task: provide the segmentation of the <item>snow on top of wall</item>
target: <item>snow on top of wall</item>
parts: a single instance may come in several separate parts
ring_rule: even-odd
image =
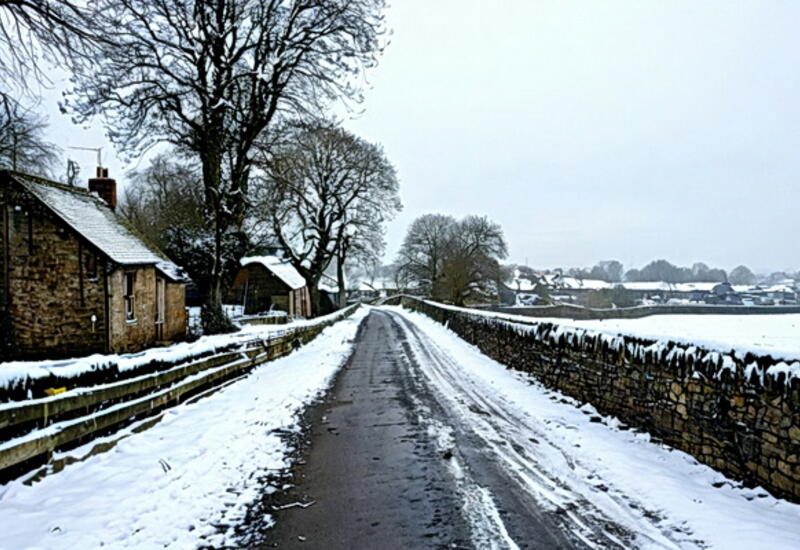
[[[564,345],[579,347],[596,342],[602,343],[610,350],[641,361],[654,358],[673,364],[683,363],[696,370],[704,363],[712,372],[715,379],[742,377],[747,383],[763,385],[767,379],[781,381],[788,385],[795,379],[800,380],[800,350],[773,350],[748,342],[733,342],[718,338],[702,338],[674,336],[663,332],[656,334],[626,328],[625,332],[604,329],[602,325],[594,325],[590,328],[571,325],[574,321],[568,319],[546,318],[537,318],[459,307],[426,300],[427,304],[439,308],[456,311],[508,325],[537,339],[555,346]],[[691,315],[675,315],[688,321]],[[796,317],[784,314],[783,318]],[[758,319],[766,317],[759,314]],[[706,319],[710,316],[699,316]]]
[[[168,274],[176,272],[178,268],[144,244],[141,239],[132,233],[115,213],[98,197],[78,189],[72,190],[59,186],[39,182],[15,175],[16,180],[26,190],[48,207],[54,214],[116,263],[125,265],[142,264],[159,264],[170,270]]]
[[[275,256],[253,256],[241,258],[241,265],[245,266],[253,264],[260,264],[286,284],[291,290],[297,290],[306,286],[306,281],[294,267],[290,263]]]

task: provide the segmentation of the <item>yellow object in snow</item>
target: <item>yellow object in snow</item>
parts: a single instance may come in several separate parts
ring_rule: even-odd
[[[44,390],[44,393],[49,396],[57,395],[66,391],[66,387],[62,387],[58,388],[49,388]]]

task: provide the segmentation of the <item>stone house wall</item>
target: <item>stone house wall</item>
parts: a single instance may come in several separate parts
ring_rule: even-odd
[[[185,303],[185,285],[173,283],[167,280],[166,285],[165,306],[165,318],[163,339],[168,340],[179,340],[185,338],[187,322]]]
[[[29,192],[0,179],[0,332],[0,361],[13,358],[36,359],[83,356],[94,353],[138,351],[159,341],[183,339],[186,330],[185,285],[166,278],[151,265],[121,266],[110,261],[105,253],[93,245]],[[125,320],[124,272],[136,272],[136,322]],[[156,302],[155,293],[157,272],[165,281],[165,321],[162,330],[156,331]]]
[[[675,448],[682,450],[729,476],[752,485],[760,485],[778,496],[800,502],[800,362],[789,363],[767,356],[727,353],[676,343],[610,335],[543,322],[526,325],[469,313],[403,297],[403,305],[426,314],[443,324],[487,355],[511,368],[530,373],[546,386],[594,406],[602,414],[615,416],[628,425],[644,430]]]
[[[105,351],[104,275],[102,262],[97,261],[94,251],[83,244],[45,211],[34,204],[16,207],[4,205],[8,219],[8,300],[12,350],[15,356],[33,359],[43,357],[83,355]],[[92,276],[86,269],[92,255],[95,259],[96,275]]]
[[[110,353],[121,353],[137,351],[152,345],[157,341],[156,326],[156,270],[153,266],[127,267],[120,267],[113,271],[109,279]],[[126,320],[125,309],[125,276],[130,273],[134,274],[135,320],[130,321]]]
[[[186,329],[185,288],[184,284],[174,283],[160,275],[154,266],[142,266],[132,267],[124,266],[116,269],[109,278],[110,344],[110,352],[117,353],[135,352],[162,342],[184,339]],[[134,274],[135,321],[127,321],[125,313],[125,276],[128,272]],[[157,310],[156,287],[158,278],[166,280],[164,301],[165,309],[163,329],[160,334],[156,322]]]

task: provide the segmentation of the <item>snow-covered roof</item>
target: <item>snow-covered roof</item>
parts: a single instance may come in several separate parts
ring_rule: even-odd
[[[152,249],[130,230],[120,217],[99,197],[80,188],[70,188],[57,184],[26,178],[20,174],[12,177],[27,191],[39,200],[60,219],[114,262],[122,265],[153,264],[166,275],[174,280],[186,280],[185,276],[180,268]]]
[[[338,293],[338,284],[337,280],[326,274],[324,272],[318,284],[318,289],[328,293],[333,294]]]
[[[782,292],[787,293],[794,293],[795,291],[794,286],[786,284],[775,284],[777,285],[764,286],[760,286],[752,287],[752,291],[766,293]]]
[[[253,264],[260,264],[288,286],[291,290],[296,290],[306,286],[306,281],[294,267],[289,263],[276,256],[254,256],[241,258],[241,265],[245,266]]]
[[[711,292],[713,288],[723,283],[717,282],[671,283],[660,281],[654,282],[626,282],[622,284],[627,290],[675,292]],[[750,287],[746,285],[732,285],[733,290],[737,292],[742,292],[747,291]]]

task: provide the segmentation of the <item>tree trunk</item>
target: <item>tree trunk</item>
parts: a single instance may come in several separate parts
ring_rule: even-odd
[[[320,316],[321,310],[321,297],[320,292],[318,286],[318,280],[314,282],[313,286],[309,288],[310,294],[311,303],[312,317]]]
[[[337,258],[337,271],[338,293],[339,308],[342,309],[347,306],[347,293],[344,269],[344,257],[340,254]]]
[[[229,320],[222,307],[223,293],[222,285],[223,281],[223,240],[226,222],[221,205],[220,189],[221,183],[221,154],[211,152],[201,156],[207,207],[213,217],[212,222],[214,229],[214,240],[213,261],[209,281],[209,292],[202,310],[201,318],[204,334],[216,334],[236,331],[236,326]]]

